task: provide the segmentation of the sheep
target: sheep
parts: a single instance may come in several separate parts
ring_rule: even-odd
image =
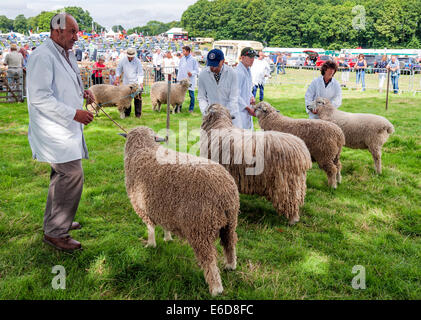
[[[120,113],[120,118],[123,119],[125,118],[125,110],[131,108],[131,103],[133,99],[133,95],[138,91],[139,87],[137,84],[133,84],[116,86],[112,85],[104,84],[98,84],[90,87],[89,89],[94,95],[96,104],[101,104],[101,107],[117,106]],[[95,104],[90,106],[93,107],[95,111],[97,116],[98,116],[99,107]]]
[[[184,79],[179,82],[171,85],[171,89],[170,98],[171,100],[170,105],[175,109],[172,109],[172,113],[176,113],[181,112],[181,108],[185,98],[186,93],[190,85],[188,79]],[[156,82],[152,85],[150,94],[153,111],[161,112],[161,104],[167,104],[167,97],[168,83],[165,81],[159,81],[161,82]]]
[[[249,130],[240,129],[233,126],[230,112],[220,104],[212,104],[205,113],[201,127],[202,131],[201,140],[201,155],[220,163],[229,171],[236,181],[240,193],[249,194],[257,194],[263,196],[272,203],[278,214],[285,215],[291,226],[299,221],[299,208],[304,202],[306,190],[306,171],[311,168],[311,158],[308,150],[303,141],[298,137],[288,134],[273,131],[257,132]]]
[[[237,237],[236,230],[239,208],[239,194],[234,180],[222,166],[206,159],[164,148],[157,143],[152,129],[141,126],[130,131],[126,136],[127,140],[124,154],[126,191],[135,211],[147,226],[148,232],[148,239],[147,246],[156,247],[154,228],[157,224],[164,228],[164,241],[172,240],[171,232],[187,240],[193,249],[199,265],[204,271],[204,276],[212,296],[222,293],[223,289],[217,263],[217,253],[214,243],[218,236],[224,249],[225,263],[225,268],[233,271],[236,267],[236,247]]]
[[[333,107],[328,99],[319,97],[308,107],[319,115],[320,119],[332,122],[339,126],[342,130],[345,136],[345,146],[354,149],[366,149],[368,148],[372,155],[374,161],[376,173],[380,175],[382,171],[381,160],[382,146],[387,140],[390,134],[394,133],[394,126],[384,117],[372,114],[352,113],[340,111]]]
[[[261,102],[256,105],[255,110],[260,127],[264,130],[272,130],[292,134],[302,139],[305,143],[311,155],[312,159],[317,162],[320,168],[326,172],[329,186],[336,188],[338,183],[341,183],[341,170],[340,155],[342,148],[345,143],[345,138],[343,132],[336,124],[323,120],[293,119],[281,114],[267,102]]]

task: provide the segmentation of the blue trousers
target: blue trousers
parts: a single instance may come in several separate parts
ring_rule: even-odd
[[[194,109],[195,99],[195,95],[194,90],[187,90],[189,91],[190,101],[189,111],[193,111]]]
[[[252,93],[255,98],[256,98],[257,88],[259,88],[259,100],[262,101],[263,101],[264,97],[264,85],[262,84],[258,84],[260,85],[255,85],[253,88]]]
[[[365,70],[360,70],[362,71],[357,71],[356,74],[356,83],[358,86],[358,84],[361,80],[362,85],[362,89],[365,90]]]
[[[282,64],[277,64],[276,68],[277,66],[277,74],[279,74],[279,70],[281,70],[284,75],[285,73],[285,69],[283,64],[281,63]]]
[[[398,82],[399,78],[399,75],[395,75],[397,76],[391,76],[392,86],[393,84],[393,89],[395,94],[399,92]]]

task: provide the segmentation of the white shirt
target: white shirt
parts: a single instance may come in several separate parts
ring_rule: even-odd
[[[213,72],[210,70],[210,66],[203,69],[199,75],[198,94],[198,100],[200,109],[203,115],[208,107],[213,104],[220,104],[227,108],[231,115],[235,117],[232,121],[233,125],[241,129],[242,127],[238,109],[238,93],[237,74],[232,68],[226,65],[223,65],[219,82],[217,85]]]
[[[111,55],[112,59],[116,60],[115,59],[119,56],[119,53],[116,51],[112,51]]]
[[[163,70],[161,71],[165,74],[174,74],[175,72],[175,62],[173,58],[170,58],[164,57],[162,65]]]
[[[62,163],[89,157],[83,134],[83,124],[76,122],[74,118],[77,109],[83,109],[83,92],[79,84],[81,81],[76,59],[73,52],[69,52],[70,65],[59,52],[50,37],[33,52],[28,60],[27,69],[27,100],[29,117],[28,138],[32,151],[33,158],[41,162]]]
[[[252,117],[249,113],[245,108],[250,106],[250,100],[252,96],[252,88],[253,86],[250,68],[246,68],[242,62],[240,62],[235,69],[237,76],[239,91],[239,95],[238,102],[239,112],[243,129],[253,129],[253,122]]]
[[[127,56],[125,56],[119,63],[116,70],[116,76],[120,77],[123,72],[123,84],[125,85],[135,83],[142,85],[144,76],[143,75],[143,70],[141,61],[136,57],[135,56],[131,62],[129,61]]]
[[[154,66],[161,66],[163,62],[163,57],[162,53],[159,53],[158,55],[157,51],[155,54],[154,52],[152,59],[154,60],[152,61]]]
[[[322,75],[312,81],[307,90],[305,96],[305,106],[309,105],[318,97],[328,98],[334,107],[339,108],[342,102],[341,88],[339,83],[336,79],[332,78],[328,85],[326,86]],[[306,106],[306,111],[311,119],[319,119],[318,115],[310,112]]]
[[[178,73],[177,77],[177,81],[180,81],[184,79],[189,79],[190,83],[189,91],[190,90],[194,90],[196,86],[196,80],[197,76],[199,73],[198,62],[191,54],[186,57],[187,56],[183,56],[180,60]],[[188,72],[191,72],[192,76],[190,77],[188,76]]]
[[[252,81],[254,85],[258,85],[266,83],[265,82],[265,76],[269,76],[270,74],[270,67],[266,60],[264,59],[260,60],[256,58],[253,64],[250,69],[252,77]]]

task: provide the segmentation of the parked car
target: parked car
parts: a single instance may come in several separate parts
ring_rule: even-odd
[[[419,71],[421,70],[421,66],[420,65],[414,58],[410,57],[401,57],[399,58],[398,58],[401,71],[402,70],[406,69],[407,70]]]
[[[333,57],[325,55],[319,55],[316,62],[316,66],[319,67],[325,62],[329,60],[332,61],[334,60]]]
[[[290,66],[297,67],[304,66],[305,64],[305,59],[302,57],[291,57],[287,59],[286,66]]]

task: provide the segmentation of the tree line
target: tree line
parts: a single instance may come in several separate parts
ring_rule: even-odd
[[[189,31],[189,36],[198,37],[211,37],[218,39],[255,40],[263,42],[265,46],[284,47],[320,47],[333,50],[356,47],[377,48],[421,48],[421,0],[344,0],[233,0],[200,0],[187,8],[182,15],[181,22],[183,28]]]
[[[93,27],[96,32],[100,32],[103,28],[102,26],[95,22],[88,11],[78,7],[65,7],[65,8],[52,11],[43,11],[36,16],[27,18],[22,14],[18,15],[14,20],[8,18],[4,15],[0,16],[0,30],[5,33],[6,33],[12,30],[19,33],[28,34],[30,29],[34,33],[45,32],[50,31],[50,19],[56,14],[63,11],[72,15],[78,23],[80,31],[81,30],[91,31]]]
[[[357,47],[374,48],[421,48],[421,0],[274,0],[199,0],[184,11],[180,20],[166,23],[153,20],[142,26],[138,26],[127,30],[127,34],[140,33],[147,35],[158,35],[173,27],[182,27],[189,32],[189,37],[212,37],[216,39],[253,40],[262,42],[265,46],[284,47],[319,47],[332,50]],[[25,34],[31,29],[35,32],[49,31],[50,20],[58,11],[44,11],[34,17],[26,18],[21,13],[14,20],[0,15],[0,31],[5,32],[12,30]],[[63,10],[73,15],[78,23],[80,30],[91,31],[93,24],[95,32],[101,32],[104,28],[93,20],[88,11],[78,7],[67,7]],[[125,30],[122,25],[111,27],[115,32]]]

